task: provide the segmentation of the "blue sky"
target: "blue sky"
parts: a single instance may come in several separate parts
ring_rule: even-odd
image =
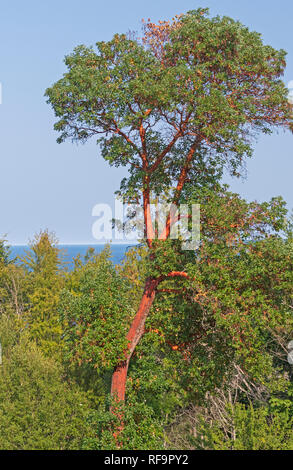
[[[25,244],[38,230],[46,228],[55,232],[61,243],[95,243],[90,230],[94,220],[91,214],[93,206],[98,203],[113,203],[114,192],[124,174],[123,170],[110,168],[99,155],[98,149],[93,142],[80,147],[68,142],[59,146],[56,142],[57,135],[53,130],[54,116],[43,95],[46,88],[59,79],[65,70],[63,59],[78,44],[92,45],[98,40],[109,40],[116,32],[139,31],[142,18],[156,20],[172,18],[176,14],[200,7],[209,7],[212,14],[228,15],[241,21],[252,29],[262,33],[264,42],[278,48],[284,48],[288,53],[286,74],[284,78],[286,84],[293,79],[293,51],[292,30],[293,0],[248,0],[244,1],[226,0],[179,1],[161,0],[142,2],[129,0],[108,2],[95,0],[53,0],[49,2],[12,0],[1,4],[0,19],[0,79],[3,89],[3,100],[0,109],[0,237],[6,233],[10,244]],[[293,172],[292,146],[293,135],[281,133],[270,137],[262,137],[256,145],[253,159],[249,161],[247,179],[230,181],[232,189],[251,200],[266,200],[275,195],[282,195],[288,203],[288,207],[293,208],[292,176]]]

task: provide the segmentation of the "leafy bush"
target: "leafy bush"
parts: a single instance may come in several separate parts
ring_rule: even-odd
[[[60,365],[52,360],[45,357],[35,345],[22,338],[21,342],[13,347],[7,355],[4,349],[3,362],[0,371],[0,448],[7,450],[52,450],[77,449],[81,448],[83,439],[93,434],[87,420],[89,412],[89,404],[85,395],[76,385],[65,380],[64,373]]]

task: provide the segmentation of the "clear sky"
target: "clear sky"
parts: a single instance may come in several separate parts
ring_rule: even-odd
[[[198,0],[151,0],[147,2],[128,0],[113,0],[109,2],[96,0],[52,0],[43,2],[39,0],[12,0],[8,2],[1,2],[0,19],[0,80],[3,90],[0,114],[0,237],[6,233],[10,244],[25,244],[38,230],[46,228],[55,232],[61,243],[95,243],[91,230],[93,222],[92,209],[96,203],[113,204],[114,192],[124,174],[120,169],[109,168],[99,155],[98,149],[93,142],[79,147],[69,142],[61,145],[56,144],[57,134],[53,131],[54,115],[43,95],[46,88],[58,80],[65,71],[63,61],[64,55],[70,53],[77,44],[91,45],[100,40],[109,40],[116,32],[139,31],[142,18],[150,18],[154,21],[172,18],[176,14],[200,7],[209,7],[212,14],[226,15],[238,19],[252,29],[262,33],[265,43],[288,51],[287,70],[284,79],[286,84],[293,79],[293,43],[292,38],[293,0]],[[248,164],[248,175],[245,181],[234,180],[231,185],[232,189],[251,200],[266,200],[275,195],[282,195],[288,203],[288,207],[293,208],[293,194],[292,185],[293,163],[292,153],[293,135],[281,133],[270,137],[262,137],[256,146],[254,157]]]

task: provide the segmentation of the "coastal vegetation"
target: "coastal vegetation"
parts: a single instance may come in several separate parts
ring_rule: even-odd
[[[281,79],[286,65],[284,52],[263,44],[261,36],[230,18],[210,18],[206,9],[199,9],[176,17],[170,22],[144,23],[143,37],[116,34],[111,41],[97,43],[96,48],[78,46],[65,60],[67,72],[45,92],[58,120],[55,125],[60,143],[68,139],[85,142],[92,137],[96,138],[103,156],[111,166],[127,166],[130,176],[122,181],[118,194],[124,203],[140,205],[143,213],[144,233],[138,245],[128,250],[120,266],[112,265],[110,245],[99,256],[90,250],[84,258],[76,257],[72,271],[67,269],[54,234],[43,230],[33,238],[26,256],[12,260],[5,240],[0,243],[0,338],[3,352],[0,373],[0,449],[164,449],[293,450],[293,404],[292,367],[288,361],[288,344],[293,338],[293,241],[292,220],[281,196],[266,202],[247,202],[222,182],[226,170],[236,177],[241,175],[247,158],[253,156],[253,142],[256,135],[272,133],[276,129],[292,130],[292,108],[287,99],[288,91]],[[182,205],[200,204],[200,241],[197,249],[183,250],[182,239],[172,239],[171,230],[180,220],[171,210]],[[159,230],[150,213],[150,203],[155,199],[170,205],[163,230]]]

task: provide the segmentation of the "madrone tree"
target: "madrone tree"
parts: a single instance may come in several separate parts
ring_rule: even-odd
[[[263,44],[260,34],[251,31],[240,23],[226,17],[210,18],[206,9],[199,9],[175,17],[172,21],[144,22],[142,39],[134,35],[116,34],[109,42],[98,42],[95,47],[78,46],[65,60],[67,71],[62,78],[45,92],[58,120],[54,127],[60,134],[58,143],[69,140],[85,142],[92,137],[96,138],[103,157],[112,166],[127,166],[130,176],[121,182],[120,195],[126,203],[137,202],[141,204],[144,216],[145,238],[149,251],[150,260],[155,263],[157,250],[168,244],[172,224],[178,221],[169,214],[163,231],[157,235],[150,213],[150,203],[152,195],[168,194],[167,202],[176,206],[183,201],[188,202],[189,188],[199,186],[213,186],[226,165],[235,176],[239,175],[246,158],[251,156],[253,139],[260,133],[269,134],[276,128],[292,128],[291,109],[287,99],[288,91],[281,79],[285,66],[285,52]],[[144,325],[155,297],[158,285],[166,279],[187,278],[186,271],[165,271],[159,275],[156,269],[148,275],[140,304],[127,335],[128,346],[123,359],[117,363],[113,374],[111,392],[120,401],[124,400],[129,361],[144,331]],[[165,261],[172,252],[166,246]]]

